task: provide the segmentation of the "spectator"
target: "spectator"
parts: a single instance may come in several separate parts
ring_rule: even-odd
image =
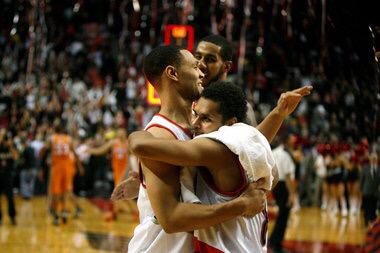
[[[365,224],[367,225],[376,219],[376,214],[377,206],[379,198],[380,174],[380,170],[378,156],[375,152],[370,154],[370,162],[363,167],[362,175],[361,176],[360,183],[362,195],[362,201],[364,214]]]

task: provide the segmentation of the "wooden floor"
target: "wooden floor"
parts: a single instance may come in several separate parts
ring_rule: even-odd
[[[131,210],[119,215],[117,221],[111,222],[104,221],[104,211],[110,206],[109,201],[80,199],[80,203],[84,211],[82,216],[78,219],[70,219],[66,225],[53,226],[47,211],[47,202],[45,197],[36,197],[29,201],[16,198],[17,213],[17,226],[11,226],[6,213],[7,207],[5,199],[2,198],[3,220],[0,230],[0,252],[12,253],[37,252],[61,253],[72,252],[79,253],[84,252],[88,253],[97,252],[119,252],[124,251],[137,223],[136,213]],[[314,253],[325,252],[360,252],[365,235],[363,220],[361,216],[352,216],[344,218],[323,212],[316,208],[304,208],[295,213],[292,213],[286,234],[286,240],[285,245],[290,252],[310,252]],[[135,202],[129,201],[128,205],[135,209]],[[269,230],[273,227],[273,221],[270,221]]]

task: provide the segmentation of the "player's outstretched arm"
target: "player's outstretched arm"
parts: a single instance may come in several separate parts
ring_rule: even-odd
[[[207,138],[202,138],[185,141],[172,140],[156,138],[153,135],[146,131],[138,131],[133,133],[129,137],[129,145],[131,152],[140,158],[145,158],[157,161],[165,162],[171,164],[181,166],[204,166],[215,165],[215,161],[219,161],[224,159],[226,152],[229,152],[228,148],[224,146],[224,145]]]
[[[93,155],[97,155],[95,156],[102,155],[103,155],[107,153],[111,150],[113,144],[113,140],[111,140],[101,146],[96,148],[91,148],[86,151],[88,154]]]
[[[277,103],[277,105],[266,117],[257,127],[257,128],[267,139],[269,143],[271,142],[277,133],[280,128],[282,124],[284,119],[292,113],[296,108],[303,97],[310,94],[313,87],[311,86],[304,86],[306,87],[299,88],[288,92],[282,93]]]

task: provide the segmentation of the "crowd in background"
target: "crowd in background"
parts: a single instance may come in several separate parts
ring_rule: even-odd
[[[45,193],[48,170],[48,158],[39,157],[39,152],[53,131],[53,122],[58,120],[78,142],[94,146],[102,145],[117,127],[124,127],[130,132],[143,128],[159,108],[148,105],[146,82],[141,71],[143,56],[153,48],[163,42],[163,28],[165,24],[189,24],[194,26],[196,41],[213,32],[217,32],[231,40],[236,48],[236,57],[230,78],[242,86],[254,108],[258,123],[267,115],[283,91],[309,84],[314,86],[313,94],[301,103],[298,109],[286,122],[282,132],[289,135],[289,148],[296,165],[299,200],[301,205],[320,205],[337,213],[339,204],[342,215],[346,215],[349,208],[354,215],[360,202],[359,180],[362,170],[371,166],[371,156],[379,153],[376,115],[378,111],[376,67],[371,59],[371,49],[361,48],[370,45],[370,34],[365,33],[369,42],[358,45],[339,30],[339,22],[327,18],[324,33],[322,27],[322,7],[316,0],[303,4],[296,1],[290,6],[278,1],[257,1],[251,6],[249,16],[240,1],[198,1],[194,7],[190,1],[98,1],[47,1],[36,7],[26,1],[3,1],[4,14],[0,19],[0,87],[0,124],[4,137],[3,142],[16,151],[6,167],[12,167],[16,187],[20,178],[29,176],[37,181],[35,187],[36,193]],[[88,195],[99,195],[112,191],[110,166],[106,156],[89,158],[84,177],[80,179],[76,190]],[[247,21],[243,70],[238,69],[238,57],[242,52],[241,24]],[[36,37],[32,39],[29,32],[33,25]],[[349,177],[351,170],[358,171],[358,175]],[[339,173],[339,180],[330,178]],[[21,171],[33,169],[29,174]],[[206,15],[211,9],[214,15]],[[339,200],[348,195],[348,200]],[[320,194],[321,188],[327,196]],[[361,31],[355,26],[353,31]],[[30,52],[32,44],[35,51]]]

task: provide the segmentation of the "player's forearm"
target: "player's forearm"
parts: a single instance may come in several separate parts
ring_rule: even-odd
[[[274,138],[275,137],[283,122],[285,117],[278,112],[277,108],[274,108],[266,117],[257,127],[257,128],[267,139],[270,144]]]
[[[272,184],[272,189],[270,190],[273,190],[275,186],[276,186],[279,181],[279,178],[278,169],[276,165],[272,170],[273,181]]]
[[[107,145],[108,146],[103,146],[96,148],[92,148],[88,150],[88,152],[89,154],[97,156],[106,154],[109,150],[111,148]]]
[[[135,155],[141,158],[141,157],[145,157],[147,152],[149,151],[149,144],[150,142],[155,140],[156,138],[150,133],[146,131],[135,131],[129,135],[128,140],[129,151],[130,151]]]
[[[143,131],[138,131],[130,135],[129,140],[129,145],[131,152],[140,158],[144,158],[148,159],[167,163],[180,166],[196,166],[205,165],[201,163],[203,157],[199,156],[200,152],[197,152],[197,149],[189,148],[190,144],[183,141],[170,140],[160,139],[154,137],[150,133]]]
[[[179,203],[167,219],[161,220],[159,218],[159,222],[167,233],[171,233],[191,231],[195,230],[209,227],[229,220],[237,217],[243,215],[247,208],[246,204],[239,198],[238,198],[231,201],[224,203],[212,205],[205,205],[185,203]]]
[[[287,188],[289,192],[289,194],[294,195],[296,193],[296,189],[294,184],[290,176],[288,175],[286,175],[285,182]]]
[[[131,134],[128,139],[129,143],[129,147],[132,153],[137,156],[141,158],[146,158],[150,159],[155,160],[158,158],[158,151],[160,151],[160,141],[156,140],[158,139],[154,137],[150,133],[142,131],[138,131]]]

